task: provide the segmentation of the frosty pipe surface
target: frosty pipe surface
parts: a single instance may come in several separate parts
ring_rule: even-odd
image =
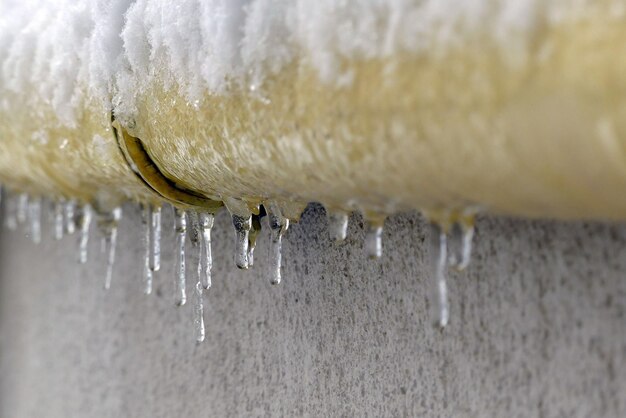
[[[332,76],[313,59],[317,56],[305,48],[274,71],[267,71],[261,83],[233,69],[233,81],[221,90],[208,86],[192,100],[184,77],[178,77],[172,62],[155,52],[147,73],[118,74],[118,79],[130,77],[125,89],[118,85],[113,109],[132,136],[140,138],[164,175],[186,188],[200,191],[216,199],[237,198],[252,206],[270,199],[285,202],[320,201],[333,210],[361,210],[371,219],[397,211],[418,208],[433,210],[479,207],[493,212],[536,217],[625,219],[626,199],[621,192],[626,185],[625,124],[626,33],[622,16],[612,3],[599,1],[593,9],[566,19],[539,19],[542,23],[506,36],[506,47],[494,42],[501,17],[485,17],[485,29],[459,33],[460,43],[421,52],[391,49],[387,54],[373,47],[372,54],[342,58]],[[77,81],[72,109],[77,114],[71,122],[66,121],[60,111],[31,80],[7,92],[0,117],[0,178],[12,188],[88,201],[103,195],[140,200],[152,199],[118,153],[101,99],[90,84]],[[566,1],[550,3],[568,12]],[[384,22],[375,34],[393,28]],[[534,12],[550,17],[548,11],[538,9]],[[129,33],[122,32],[129,48]]]

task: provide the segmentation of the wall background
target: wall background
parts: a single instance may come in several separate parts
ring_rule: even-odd
[[[594,223],[564,223],[485,218],[478,221],[473,260],[467,272],[449,275],[451,323],[443,333],[430,326],[427,301],[430,290],[425,225],[415,214],[392,217],[385,227],[383,259],[369,262],[363,255],[361,217],[352,217],[347,242],[336,247],[328,240],[323,208],[310,205],[300,223],[292,227],[284,239],[284,283],[270,287],[266,275],[267,235],[260,238],[253,271],[239,272],[233,265],[234,240],[228,217],[222,212],[214,229],[214,276],[206,308],[207,340],[199,346],[194,342],[191,303],[181,309],[173,307],[173,235],[171,214],[165,210],[163,268],[155,277],[155,295],[143,296],[141,280],[142,256],[139,210],[126,208],[121,228],[118,257],[111,291],[103,292],[104,256],[94,257],[100,245],[92,234],[89,265],[76,265],[77,235],[55,242],[46,224],[43,243],[36,247],[20,232],[2,231],[0,241],[0,417],[130,417],[273,416],[613,417],[626,416],[626,226]]]

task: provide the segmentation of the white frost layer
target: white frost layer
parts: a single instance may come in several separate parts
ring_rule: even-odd
[[[323,82],[340,84],[350,81],[349,74],[341,74],[339,63],[343,61],[390,57],[396,54],[437,54],[452,46],[456,47],[487,38],[509,55],[511,47],[523,51],[536,28],[567,19],[578,18],[589,12],[589,2],[572,0],[218,0],[97,0],[93,1],[57,0],[38,1],[4,0],[0,2],[0,95],[8,91],[33,96],[52,105],[63,124],[74,125],[85,92],[100,101],[104,107],[123,104],[132,108],[135,94],[158,72],[165,82],[176,82],[191,101],[207,93],[226,94],[233,85],[252,87],[260,86],[268,75],[276,73],[297,59],[316,70]],[[616,14],[623,14],[624,0],[614,2]],[[2,105],[6,111],[12,104],[2,99]]]

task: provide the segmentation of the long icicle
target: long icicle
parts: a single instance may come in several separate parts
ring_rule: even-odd
[[[148,205],[142,205],[142,223],[144,235],[143,238],[144,251],[143,276],[144,293],[149,296],[152,292],[153,282],[153,270],[151,269],[150,262],[152,254],[151,235],[152,235],[151,220],[151,207]]]
[[[29,197],[27,193],[21,193],[18,197],[17,209],[16,213],[17,223],[22,224],[26,222],[27,218],[28,207],[28,203]]]
[[[65,231],[68,235],[72,235],[76,229],[76,219],[75,215],[76,209],[76,200],[70,200],[65,203],[64,212],[65,210]]]
[[[31,199],[28,203],[28,216],[30,225],[31,239],[35,244],[39,244],[41,241],[41,223],[42,201],[42,197],[36,197]]]
[[[89,233],[91,224],[92,216],[92,207],[88,204],[84,204],[80,210],[80,214],[78,222],[78,226],[80,230],[79,243],[79,253],[78,262],[81,264],[86,264],[88,256],[88,251]]]
[[[8,194],[6,201],[5,212],[6,210],[4,223],[7,229],[11,231],[15,231],[18,225],[17,216],[18,198],[13,194]]]
[[[106,290],[110,289],[111,285],[116,252],[118,229],[118,225],[122,215],[122,209],[118,207],[103,215],[100,220],[101,228],[104,233],[104,247],[108,249],[104,287]]]
[[[266,206],[266,209],[268,215],[270,230],[270,284],[279,284],[282,279],[282,274],[281,270],[282,266],[282,236],[289,226],[289,220],[283,216],[278,205],[271,203]]]
[[[64,234],[64,218],[65,202],[62,199],[54,203],[54,239],[58,240],[62,239]]]
[[[185,210],[175,208],[175,221],[176,243],[175,292],[175,304],[178,306],[183,306],[186,302],[186,274],[185,270],[186,266],[185,257],[185,245],[187,229]]]
[[[436,287],[435,297],[436,303],[432,306],[436,309],[435,313],[436,323],[439,327],[443,328],[448,325],[449,317],[448,295],[446,277],[447,255],[447,238],[446,231],[438,224],[434,222],[430,224],[430,238],[431,246],[430,250],[431,268]]]
[[[214,222],[214,214],[203,212],[199,214],[202,236],[202,245],[204,250],[203,255],[203,267],[204,273],[202,277],[202,285],[204,289],[209,289],[212,284],[212,280],[211,273],[213,261],[212,262],[211,232]]]
[[[202,278],[203,276],[201,256],[203,239],[199,214],[194,211],[187,211],[187,217],[188,223],[191,230],[190,237],[190,241],[192,245],[189,257],[189,263],[193,273],[193,278],[195,279],[194,294],[195,298],[194,303],[194,330],[197,343],[204,341],[205,335],[205,330],[203,314],[204,307]]]
[[[198,342],[203,342],[205,339],[204,307],[203,292],[203,288],[202,284],[199,280],[194,287],[195,298],[194,311],[194,328],[196,340]]]
[[[150,264],[150,269],[154,272],[160,270],[161,246],[161,205],[157,206],[151,206],[150,217],[150,233],[151,253],[149,262]]]

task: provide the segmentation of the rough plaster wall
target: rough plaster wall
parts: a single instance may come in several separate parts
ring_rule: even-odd
[[[84,269],[76,265],[76,236],[53,242],[47,229],[44,243],[36,247],[18,233],[2,232],[0,273],[0,417],[140,417],[261,416],[626,417],[626,226],[580,223],[569,224],[486,218],[478,222],[474,257],[467,272],[450,275],[451,324],[443,333],[430,326],[427,299],[430,289],[424,222],[415,215],[396,216],[387,223],[384,236],[385,256],[378,262],[363,258],[361,218],[352,217],[347,242],[336,247],[329,242],[323,210],[313,205],[288,233],[284,247],[284,283],[271,287],[265,277],[266,238],[259,244],[255,269],[246,273],[233,268],[233,238],[228,217],[219,215],[214,231],[215,277],[206,312],[208,340],[200,346],[193,343],[191,303],[179,310],[173,306],[171,213],[166,216],[164,270],[155,277],[156,295],[142,295],[139,214],[127,207],[120,235],[120,250],[112,291],[102,291],[103,269],[94,259]],[[92,239],[90,256],[99,248]]]

